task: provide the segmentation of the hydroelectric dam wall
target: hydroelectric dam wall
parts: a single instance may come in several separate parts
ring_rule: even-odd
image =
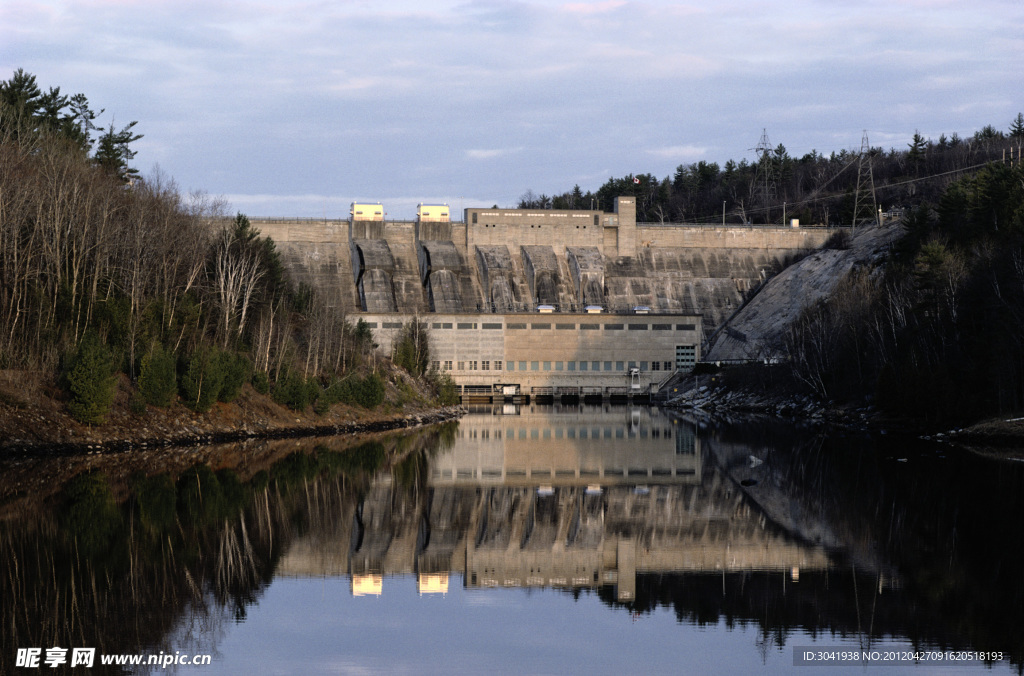
[[[649,391],[674,371],[690,367],[700,356],[701,343],[741,305],[744,294],[789,260],[820,247],[834,231],[825,228],[637,224],[634,198],[619,197],[612,213],[592,210],[465,209],[463,222],[440,220],[395,221],[353,216],[348,220],[306,219],[250,219],[261,234],[272,238],[295,281],[307,283],[351,316],[369,322],[381,347],[388,350],[402,323],[415,316],[431,328],[432,356],[438,369],[450,372],[464,393],[578,394]]]

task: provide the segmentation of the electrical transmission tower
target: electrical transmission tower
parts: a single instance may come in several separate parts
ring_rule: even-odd
[[[753,197],[754,205],[763,208],[766,223],[770,223],[770,209],[777,199],[777,178],[773,158],[773,149],[768,139],[766,129],[764,129],[760,140],[755,150],[758,156],[758,162],[753,187]]]
[[[862,141],[858,159],[858,174],[854,200],[851,228],[855,231],[857,224],[865,221],[877,224],[878,220],[878,212],[872,166],[871,151],[866,130],[865,130],[862,137]]]

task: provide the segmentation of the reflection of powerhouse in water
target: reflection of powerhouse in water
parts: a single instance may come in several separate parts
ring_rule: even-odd
[[[470,415],[461,420],[453,448],[433,461],[431,480],[432,485],[476,483],[481,484],[536,484],[569,485],[633,483],[673,483],[698,481],[701,469],[701,456],[694,423],[665,415],[657,409],[627,408],[606,413],[604,409],[520,407],[515,414],[506,407],[495,408],[496,415]]]
[[[797,580],[801,569],[821,569],[830,565],[825,550],[798,542],[764,523],[762,517],[716,476],[708,486],[659,485],[640,490],[625,486],[606,487],[599,497],[567,486],[553,491],[509,488],[490,490],[476,514],[466,541],[466,585],[472,587],[593,587],[614,584],[618,600],[631,600],[635,594],[636,574],[674,572],[704,572],[775,571]]]
[[[826,551],[792,539],[772,525],[735,490],[735,486],[715,473],[704,476],[704,484],[529,487],[503,486],[490,488],[443,486],[434,488],[417,501],[405,501],[398,487],[382,483],[371,490],[361,506],[362,522],[368,528],[363,538],[354,538],[355,514],[336,522],[331,532],[314,532],[294,542],[278,568],[278,574],[296,576],[351,575],[353,595],[382,594],[383,576],[417,574],[419,593],[445,592],[449,573],[462,573],[467,587],[584,587],[615,586],[617,599],[630,600],[635,593],[635,576],[649,573],[775,571],[794,583],[802,572],[829,567]]]
[[[733,482],[703,462],[693,423],[647,408],[521,407],[515,415],[501,407],[486,414],[469,414],[461,422],[452,448],[431,459],[429,491],[410,492],[391,481],[377,481],[348,515],[334,521],[333,530],[296,540],[278,569],[285,575],[418,575],[421,593],[443,587],[440,576],[462,572],[466,586],[615,587],[619,600],[630,600],[636,593],[636,576],[649,573],[775,571],[792,583],[801,572],[825,568],[830,564],[824,550],[794,539],[770,523]],[[528,430],[522,440],[517,430]]]

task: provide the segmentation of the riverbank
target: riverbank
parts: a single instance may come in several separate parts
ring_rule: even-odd
[[[734,373],[724,372],[691,376],[675,386],[664,405],[670,408],[715,416],[727,416],[731,414],[763,414],[781,418],[801,419],[818,424],[833,424],[865,431],[875,430],[882,431],[894,430],[909,431],[914,428],[907,423],[886,417],[869,403],[859,406],[835,406],[802,392],[785,379],[777,378],[771,384],[750,382],[749,373],[740,373],[738,368]]]
[[[68,455],[229,442],[256,438],[277,439],[295,437],[357,434],[409,427],[458,418],[464,410],[459,407],[438,407],[411,379],[397,372],[386,374],[386,397],[384,403],[373,409],[337,404],[320,416],[309,407],[304,411],[294,411],[257,392],[248,383],[233,403],[216,403],[206,414],[192,411],[179,402],[165,408],[132,406],[134,391],[126,376],[121,377],[113,408],[102,425],[85,425],[74,420],[68,412],[60,390],[45,383],[34,383],[30,375],[7,371],[0,376],[0,457],[27,455]]]
[[[904,434],[932,440],[954,443],[968,450],[990,456],[1024,458],[1024,416],[992,419],[966,426],[937,427],[913,420],[901,419],[886,415],[869,402],[858,405],[835,405],[801,392],[784,378],[775,378],[774,382],[752,382],[749,375],[736,373],[725,371],[688,377],[677,385],[665,402],[666,407],[702,415],[727,418],[732,415],[762,414],[780,418],[800,419],[815,425],[842,427],[867,433]]]

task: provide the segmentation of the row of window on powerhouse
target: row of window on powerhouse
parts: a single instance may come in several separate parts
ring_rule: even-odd
[[[671,371],[673,367],[672,361],[567,361],[534,361],[472,360],[458,361],[432,361],[433,368],[440,371],[503,371],[523,371],[614,372],[624,372],[636,368],[642,371]],[[695,359],[691,358],[676,361],[676,368],[693,368]]]

